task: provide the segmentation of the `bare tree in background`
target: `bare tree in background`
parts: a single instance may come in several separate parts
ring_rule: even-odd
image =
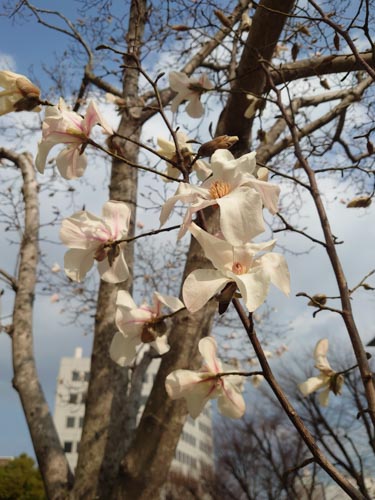
[[[143,153],[152,147],[142,143],[142,128],[154,115],[161,115],[173,135],[175,130],[164,113],[175,94],[161,78],[160,72],[171,67],[169,61],[155,59],[155,54],[168,54],[174,68],[189,76],[202,69],[210,75],[220,99],[208,101],[208,106],[221,106],[220,118],[210,128],[214,135],[238,136],[239,140],[231,150],[236,157],[255,149],[259,166],[266,165],[283,188],[282,205],[274,231],[293,231],[327,251],[337,283],[337,297],[318,298],[303,292],[316,308],[316,313],[339,315],[349,336],[365,392],[362,415],[371,430],[375,422],[375,389],[367,358],[352,312],[351,301],[356,291],[367,283],[363,277],[348,286],[337,251],[338,239],[333,235],[327,215],[322,191],[327,178],[353,185],[360,198],[352,201],[352,207],[369,206],[373,195],[373,84],[375,75],[371,31],[373,20],[370,2],[328,2],[324,3],[264,0],[251,6],[247,1],[214,3],[174,1],[161,3],[133,0],[120,11],[109,2],[80,2],[80,16],[73,23],[59,13],[43,9],[24,0],[14,8],[4,7],[4,11],[13,19],[39,23],[66,35],[68,41],[63,62],[47,69],[54,85],[55,101],[60,94],[74,96],[74,111],[79,111],[90,92],[109,93],[114,97],[120,117],[119,127],[104,152],[112,158],[108,199],[126,202],[132,212],[129,239],[135,235],[139,169],[154,171]],[[165,481],[187,412],[185,401],[170,401],[164,389],[165,377],[176,368],[198,368],[197,346],[200,339],[210,334],[217,303],[213,301],[193,315],[184,310],[173,317],[169,342],[172,349],[163,358],[140,423],[135,428],[136,404],[142,375],[147,366],[147,357],[130,372],[114,364],[107,353],[116,327],[114,321],[116,296],[119,289],[132,290],[132,278],[119,286],[100,281],[95,319],[90,381],[78,464],[74,477],[69,469],[36,373],[32,342],[32,311],[37,273],[39,221],[37,187],[31,155],[1,148],[0,157],[18,168],[23,178],[24,221],[17,273],[14,277],[6,268],[0,274],[15,295],[13,321],[4,328],[12,337],[15,388],[19,393],[47,493],[49,498],[117,498],[142,499],[154,498]],[[353,498],[363,498],[360,484],[353,486],[320,449],[273,374],[255,330],[253,317],[246,314],[237,298],[233,303],[261,366],[264,377],[293,425],[309,449],[309,458],[322,468]],[[300,226],[297,216],[304,193],[312,196],[321,227],[321,237],[316,237]],[[186,258],[183,279],[193,270],[210,266],[196,240],[192,239]],[[125,255],[132,275],[134,265],[134,241],[126,244]],[[207,229],[212,231],[217,222],[214,211],[206,210],[204,217]],[[66,81],[67,68],[82,77],[79,83]],[[207,141],[207,130],[195,130],[197,140]],[[354,40],[359,37],[365,49],[361,50]],[[355,120],[355,110],[360,110],[361,120]],[[281,440],[274,446],[286,447]],[[251,22],[242,16],[250,13]]]

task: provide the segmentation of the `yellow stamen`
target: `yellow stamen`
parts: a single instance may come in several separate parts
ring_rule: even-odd
[[[227,183],[223,181],[216,181],[211,184],[211,185],[209,189],[209,192],[212,200],[213,199],[221,198],[227,195],[230,191],[230,185]]]

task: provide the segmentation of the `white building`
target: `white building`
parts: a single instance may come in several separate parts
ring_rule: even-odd
[[[90,373],[90,358],[82,358],[82,348],[76,348],[74,357],[65,357],[61,359],[56,391],[54,419],[57,431],[72,470],[77,466],[79,443],[82,430],[85,407],[85,401]],[[171,469],[197,478],[202,470],[213,469],[214,465],[211,409],[208,403],[200,416],[195,420],[188,416],[181,435]],[[152,361],[145,375],[142,388],[141,399],[140,417],[149,394],[160,363],[160,359]]]

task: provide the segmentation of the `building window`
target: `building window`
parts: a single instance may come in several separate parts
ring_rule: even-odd
[[[80,379],[80,373],[76,370],[75,369],[72,373],[72,381],[79,381]]]
[[[84,373],[84,381],[87,382],[89,381],[90,377],[90,371],[89,373],[88,371]]]
[[[74,393],[70,393],[69,396],[69,403],[73,404],[77,404],[78,400],[78,394]]]
[[[176,450],[176,452],[175,456],[177,460],[178,461],[183,464],[186,465],[191,466],[189,467],[195,468],[197,467],[197,463],[196,459],[192,457],[188,454],[180,451],[181,450]]]
[[[197,445],[196,444],[196,438],[189,433],[188,433],[185,431],[183,431],[182,434],[182,440],[188,443],[193,446]]]
[[[64,452],[66,453],[70,453],[72,452],[73,444],[73,443],[69,441],[65,441],[64,444]]]
[[[79,428],[82,428],[83,426],[84,417],[79,417]]]
[[[69,428],[74,428],[75,424],[75,417],[67,417],[66,422],[66,427]]]
[[[202,451],[208,455],[212,455],[212,446],[209,444],[205,442],[200,441],[200,442],[199,446],[201,451]]]
[[[209,436],[211,436],[211,429],[210,427],[206,425],[201,422],[199,422],[199,427],[200,431],[201,431]]]
[[[81,403],[84,404],[86,403],[87,396],[87,392],[83,392],[81,396]]]

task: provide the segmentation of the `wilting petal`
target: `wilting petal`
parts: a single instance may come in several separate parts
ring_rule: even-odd
[[[221,361],[216,357],[217,349],[217,343],[213,337],[205,337],[199,341],[198,349],[204,359],[205,365],[210,373],[216,374],[222,372],[222,368]]]
[[[85,155],[80,153],[80,146],[75,144],[74,145],[68,146],[62,150],[60,152],[56,158],[56,164],[59,171],[62,177],[66,179],[71,180],[81,177],[84,173],[87,165],[87,160]]]
[[[231,280],[223,276],[220,271],[209,269],[198,269],[189,274],[184,283],[182,292],[183,294],[183,299],[186,307],[192,314],[200,309],[217,293],[222,290],[227,283],[231,281]]]
[[[140,340],[129,337],[125,338],[120,332],[116,332],[112,340],[110,347],[109,352],[111,359],[121,366],[123,367],[128,366],[132,364],[136,356],[136,348],[140,341]]]
[[[220,208],[220,224],[221,230],[225,238],[233,245],[240,245],[247,242],[255,237],[265,231],[264,221],[262,211],[262,201],[260,196],[256,191],[251,188],[244,187],[240,187],[223,197],[216,200]]]
[[[253,272],[239,275],[233,275],[233,279],[237,284],[246,306],[249,312],[253,312],[264,303],[268,292],[270,281],[269,275],[260,269]]]
[[[233,387],[226,381],[224,379],[224,384],[222,393],[218,396],[218,408],[221,414],[227,417],[232,418],[240,418],[244,415],[246,408],[245,402],[243,396]]]
[[[162,335],[164,336],[158,337],[150,344],[160,356],[166,353],[170,350],[170,347],[167,340],[167,335]]]
[[[185,110],[191,118],[200,118],[204,113],[204,108],[201,102],[200,101],[200,95],[196,93],[194,93],[194,94],[189,100],[189,102]]]
[[[318,400],[320,404],[321,405],[325,407],[328,406],[329,398],[330,388],[328,385],[328,387],[321,392],[320,392],[318,396]]]
[[[92,249],[70,249],[65,253],[64,258],[64,270],[68,277],[74,281],[81,282],[91,268],[94,262],[93,253]]]
[[[106,223],[111,229],[111,235],[113,240],[117,240],[119,239],[128,233],[130,220],[131,212],[129,208],[124,202],[116,201],[108,201],[103,205],[102,212],[103,218]]]
[[[175,312],[185,307],[181,300],[180,300],[176,297],[171,296],[163,295],[157,292],[154,292],[154,295],[157,301],[169,308],[172,312]]]
[[[299,389],[304,396],[306,396],[312,393],[325,386],[329,383],[329,378],[319,375],[321,376],[312,377],[308,379],[304,382],[298,385]]]
[[[102,280],[111,283],[119,283],[125,281],[129,276],[129,272],[127,264],[125,258],[123,250],[120,247],[120,252],[113,262],[110,266],[108,258],[107,258],[100,262],[98,262],[98,269]]]
[[[315,366],[315,367],[323,372],[328,371],[332,371],[332,369],[327,359],[327,356],[329,345],[328,339],[324,338],[317,342],[314,352]]]
[[[203,230],[193,222],[189,227],[190,231],[202,247],[207,258],[211,261],[215,268],[222,270],[231,270],[233,262],[233,246],[225,240],[216,237]]]
[[[268,273],[272,283],[288,296],[290,292],[290,276],[286,260],[282,255],[275,253],[268,253],[257,259],[260,263],[263,270]]]
[[[206,382],[201,374],[188,370],[176,370],[168,375],[165,382],[165,387],[168,394],[171,399],[177,399],[183,397],[186,399],[188,410],[192,418],[196,418],[200,414],[208,400],[210,399],[212,384],[210,381]]]

